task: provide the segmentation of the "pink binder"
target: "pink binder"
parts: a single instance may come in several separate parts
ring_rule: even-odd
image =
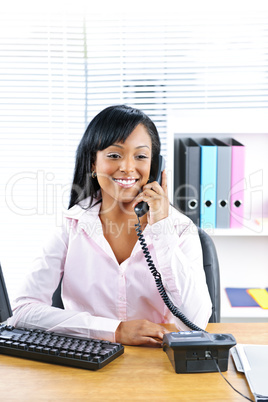
[[[241,144],[241,143],[234,139],[230,139],[228,142],[232,147],[232,155],[231,178],[230,201],[230,228],[239,228],[243,227],[244,209],[244,200],[245,178],[245,146]]]

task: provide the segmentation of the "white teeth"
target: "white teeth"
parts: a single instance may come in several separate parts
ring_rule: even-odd
[[[117,179],[115,179],[115,181],[124,185],[130,185],[135,183],[136,181],[135,179],[131,180]]]

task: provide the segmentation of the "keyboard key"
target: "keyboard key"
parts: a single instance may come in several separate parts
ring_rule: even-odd
[[[87,361],[92,359],[90,358],[92,358],[90,354],[83,354],[81,358],[82,360],[86,360]]]
[[[11,347],[13,342],[9,340],[5,342],[5,346],[10,347]]]
[[[20,343],[18,342],[13,342],[12,345],[12,347],[17,348],[19,347]]]
[[[93,358],[93,362],[97,363],[101,362],[102,359],[101,356],[96,356],[94,357]]]
[[[28,349],[27,348],[27,344],[24,343],[20,343],[22,344],[19,344],[18,348],[24,350]]]
[[[102,358],[110,356],[110,355],[113,353],[108,350],[101,350],[103,351],[99,352],[99,356],[103,357]]]
[[[49,353],[52,355],[58,355],[59,351],[58,349],[53,348],[49,350],[51,351]]]

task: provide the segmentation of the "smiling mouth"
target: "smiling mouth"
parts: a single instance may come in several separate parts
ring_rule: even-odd
[[[131,178],[132,179],[113,179],[113,181],[117,183],[120,186],[125,188],[129,188],[135,185],[135,184],[138,180],[139,179],[135,179]]]

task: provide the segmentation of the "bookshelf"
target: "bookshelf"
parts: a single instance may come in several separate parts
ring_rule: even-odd
[[[190,137],[194,138],[207,137],[225,138],[230,137],[234,138],[245,145],[246,153],[245,176],[246,180],[245,201],[245,216],[243,229],[217,229],[211,228],[206,230],[213,239],[218,253],[221,273],[221,312],[222,320],[268,320],[268,311],[260,308],[232,308],[224,290],[227,287],[268,287],[268,145],[268,122],[266,109],[228,109],[176,110],[169,110],[168,119],[167,169],[170,201],[173,201],[174,187],[174,142],[176,138]]]

